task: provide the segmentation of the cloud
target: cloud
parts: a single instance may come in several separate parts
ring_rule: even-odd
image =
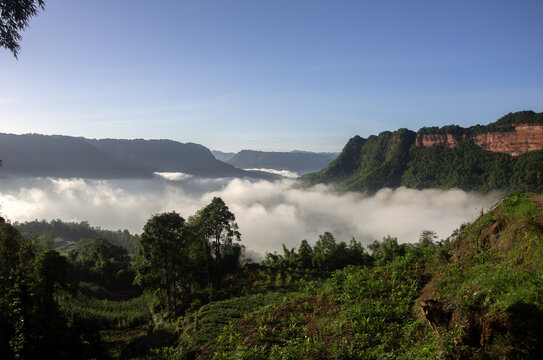
[[[383,189],[370,197],[356,193],[336,194],[328,187],[320,185],[307,189],[296,188],[292,179],[274,182],[242,179],[210,179],[173,177],[176,181],[169,181],[160,177],[143,180],[102,180],[42,178],[36,179],[3,179],[0,189],[0,214],[13,221],[22,221],[38,219],[86,220],[93,225],[108,229],[127,229],[135,233],[140,233],[145,223],[153,214],[174,210],[187,218],[211,201],[214,196],[220,196],[235,214],[242,236],[242,243],[254,253],[263,254],[267,251],[280,250],[283,243],[289,247],[297,247],[303,238],[313,244],[324,231],[331,231],[338,241],[348,241],[353,237],[365,244],[389,235],[398,237],[400,242],[416,242],[421,231],[426,229],[437,231],[439,238],[445,238],[462,223],[473,220],[483,208],[487,209],[498,200],[500,194],[494,193],[484,195],[456,190],[444,190]]]
[[[184,180],[191,178],[192,175],[183,173],[181,172],[157,172],[153,173],[167,180],[173,181],[177,181]]]
[[[280,170],[265,168],[247,168],[246,171],[258,171],[271,173],[273,174],[282,176],[286,178],[294,179],[299,177],[299,174],[295,172],[287,170]]]

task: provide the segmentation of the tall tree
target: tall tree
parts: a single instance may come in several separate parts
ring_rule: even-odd
[[[136,257],[134,266],[136,272],[135,283],[155,291],[155,298],[159,307],[155,310],[164,310],[169,313],[177,314],[183,311],[190,299],[192,285],[198,284],[199,267],[205,268],[205,251],[185,223],[184,219],[176,212],[170,212],[154,215],[145,225]]]
[[[305,238],[301,243],[298,250],[298,257],[299,267],[302,269],[309,269],[313,266],[312,265],[313,250]]]
[[[220,197],[214,197],[210,204],[206,206],[189,219],[190,224],[198,235],[209,242],[213,250],[213,254],[217,260],[221,258],[221,249],[227,251],[232,249],[234,240],[241,241],[241,235],[238,226],[235,220],[235,215],[229,209]]]
[[[21,32],[27,28],[30,18],[36,15],[41,8],[43,10],[45,5],[43,0],[0,0],[0,47],[4,47],[13,53],[16,59],[20,48],[19,42],[22,37]]]
[[[320,235],[318,240],[313,248],[313,266],[321,270],[329,270],[332,268],[331,264],[333,261],[333,255],[337,246],[333,234],[329,232],[325,232],[324,234]]]

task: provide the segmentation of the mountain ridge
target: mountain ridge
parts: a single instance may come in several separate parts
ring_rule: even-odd
[[[337,155],[333,153],[318,153],[301,151],[281,152],[271,152],[252,150],[241,150],[226,162],[237,167],[246,169],[251,168],[260,168],[264,169],[269,168],[277,170],[285,170],[295,172],[299,174],[304,174],[320,170],[326,167]]]
[[[302,182],[309,186],[319,183],[333,184],[341,191],[375,191],[382,187],[393,187],[406,186],[412,188],[450,188],[455,187],[467,190],[488,191],[492,190],[517,191],[540,191],[542,185],[543,153],[543,113],[536,113],[531,110],[508,114],[497,121],[484,126],[478,125],[466,128],[455,125],[441,127],[425,127],[416,132],[406,129],[400,129],[394,132],[385,131],[377,135],[372,135],[365,139],[357,135],[349,140],[340,155],[323,170],[302,177]]]
[[[61,135],[24,134],[20,135],[0,133],[0,156],[2,163],[0,174],[15,176],[39,176],[99,178],[151,178],[154,172],[181,172],[202,177],[248,177],[275,180],[276,176],[262,172],[243,170],[215,159],[210,150],[202,145],[191,143],[182,143],[171,140],[159,140],[91,139]]]

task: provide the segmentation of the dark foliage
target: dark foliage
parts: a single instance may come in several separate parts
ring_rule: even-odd
[[[306,240],[303,239],[297,251],[295,247],[290,250],[283,245],[283,256],[276,253],[266,253],[266,257],[260,264],[260,266],[283,270],[312,271],[332,271],[350,265],[360,266],[373,264],[373,259],[365,251],[363,246],[353,238],[348,245],[343,241],[337,243],[332,233],[326,232],[318,237],[319,239],[312,248]]]
[[[93,239],[100,238],[104,239],[113,245],[125,248],[130,254],[134,254],[139,242],[139,235],[135,234],[133,235],[127,230],[119,230],[115,231],[107,230],[92,226],[86,221],[78,222],[67,222],[57,219],[49,222],[45,220],[37,220],[14,224],[26,237],[35,238],[43,248],[57,248],[62,245],[66,248],[61,250],[71,250],[77,246],[82,247]]]
[[[106,240],[101,238],[97,238],[86,243],[81,247],[71,252],[70,257],[77,276],[80,281],[91,282],[98,284],[111,292],[121,292],[132,291],[138,293],[137,289],[133,289],[134,273],[131,264],[131,260],[126,249],[120,246],[113,245]]]
[[[67,259],[54,250],[49,250],[37,255],[30,241],[21,236],[17,229],[0,220],[0,348],[3,358],[10,359],[20,358],[25,359],[69,359],[77,356],[81,358],[83,349],[80,339],[84,334],[70,321],[61,310],[56,300],[57,296],[72,296],[76,288],[76,282],[71,276]]]
[[[22,37],[21,32],[27,28],[29,24],[29,20],[39,12],[39,9],[44,9],[44,0],[0,0],[0,46],[5,48],[12,52],[15,57],[17,58],[20,47],[19,42]]]

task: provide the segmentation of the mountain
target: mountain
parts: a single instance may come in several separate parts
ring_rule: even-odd
[[[211,151],[213,155],[216,159],[224,162],[228,162],[231,159],[237,154],[233,152],[224,152],[217,150],[211,150]]]
[[[326,167],[337,155],[333,153],[318,153],[298,151],[286,152],[268,152],[248,150],[242,150],[229,160],[227,162],[239,168],[250,169],[264,169],[287,170],[300,174],[304,174],[320,170]]]
[[[102,178],[139,178],[152,177],[154,172],[179,172],[206,177],[246,177],[274,179],[272,175],[262,172],[250,172],[239,169],[215,159],[209,150],[201,145],[189,143],[185,144],[169,140],[134,140],[104,139],[100,140],[56,135],[50,136],[35,134],[16,135],[10,134],[0,134],[0,156],[3,165],[0,169],[0,173],[16,176],[40,176]]]
[[[251,175],[246,172],[233,166],[215,159],[210,150],[201,145],[192,143],[182,143],[170,140],[147,140],[139,139],[131,140],[109,139],[102,139],[100,140],[86,140],[91,144],[110,156],[123,160],[148,171],[155,172],[180,172],[207,177],[241,177]]]
[[[0,157],[2,161],[0,173],[21,176],[83,177],[92,178],[151,177],[152,173],[120,159],[112,157],[81,138],[54,135],[50,136],[35,134],[16,135],[10,134],[0,134]]]
[[[387,131],[371,136],[366,139],[356,136],[350,139],[339,156],[324,169],[319,172],[305,175],[302,180],[307,186],[319,183],[335,184],[340,191],[375,191],[382,187],[439,188],[457,188],[482,191],[503,190],[508,192],[541,191],[543,184],[543,113],[536,113],[531,110],[508,114],[497,121],[484,126],[478,125],[466,128],[454,125],[442,127],[425,127],[416,132],[406,129],[401,129],[394,132]]]

